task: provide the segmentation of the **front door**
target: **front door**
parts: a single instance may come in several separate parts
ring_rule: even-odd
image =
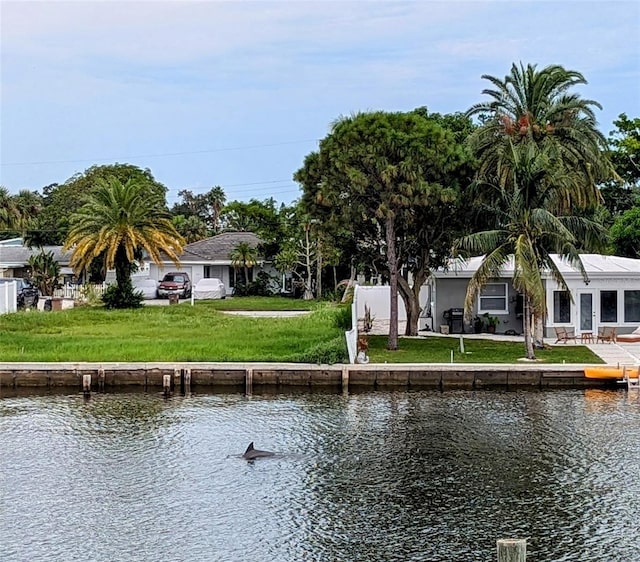
[[[586,333],[593,333],[595,328],[594,323],[595,314],[594,307],[594,296],[593,292],[580,292],[578,295],[578,318],[579,334]]]

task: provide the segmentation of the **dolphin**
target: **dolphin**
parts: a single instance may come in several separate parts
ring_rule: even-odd
[[[254,449],[254,444],[255,443],[251,442],[242,456],[243,459],[248,460],[254,460],[258,458],[272,457],[276,454],[273,452]]]

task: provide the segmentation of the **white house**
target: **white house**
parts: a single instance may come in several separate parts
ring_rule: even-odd
[[[180,257],[180,267],[176,267],[176,265],[166,257],[160,266],[151,262],[149,269],[149,277],[160,281],[165,273],[175,271],[186,272],[190,277],[193,287],[202,278],[216,278],[221,279],[227,289],[233,289],[235,282],[235,273],[231,258],[232,253],[240,243],[247,243],[253,248],[258,248],[262,241],[256,234],[249,232],[229,232],[186,245],[183,253]],[[275,277],[277,272],[270,263],[266,262],[264,258],[259,256],[257,266],[249,270],[249,281],[253,281],[258,271],[262,270]]]
[[[547,337],[554,334],[554,327],[573,327],[578,335],[587,332],[595,333],[602,326],[616,327],[618,334],[631,332],[640,325],[640,259],[594,254],[582,254],[581,258],[588,277],[586,282],[579,271],[556,256],[552,257],[567,283],[569,291],[563,291],[548,273],[543,274],[546,289],[547,315],[545,326]],[[446,322],[447,313],[463,307],[468,282],[483,260],[481,256],[464,261],[452,262],[448,269],[437,271],[429,282],[430,290],[427,302],[421,303],[424,308],[431,310],[435,327]],[[486,313],[499,319],[498,332],[512,330],[522,334],[522,300],[512,286],[513,261],[505,265],[500,276],[484,286],[474,306],[473,316],[480,316]],[[465,321],[463,327],[465,332],[472,331],[473,325]]]

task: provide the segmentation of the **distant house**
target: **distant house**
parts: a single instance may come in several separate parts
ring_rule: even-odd
[[[180,265],[178,269],[173,262],[167,258],[159,265],[150,263],[149,275],[152,279],[161,280],[165,273],[172,271],[180,271],[188,273],[194,286],[202,278],[220,278],[230,293],[235,284],[236,272],[232,264],[231,255],[240,243],[247,243],[253,248],[259,248],[262,241],[256,234],[249,232],[229,232],[186,245],[183,253],[180,257]],[[249,281],[254,280],[258,271],[265,271],[270,275],[274,276],[278,275],[273,265],[262,256],[258,255],[257,265],[249,271]]]
[[[588,282],[584,281],[579,271],[555,255],[554,259],[570,290],[564,292],[548,274],[543,274],[546,290],[547,312],[545,331],[547,337],[554,335],[554,327],[573,327],[578,335],[587,332],[595,333],[601,327],[609,326],[616,327],[619,334],[631,332],[640,325],[640,259],[594,254],[582,254],[581,258],[588,276]],[[447,270],[438,270],[429,282],[429,290],[422,306],[431,313],[432,329],[437,331],[442,324],[447,324],[452,314],[463,307],[468,283],[482,261],[482,257],[475,257],[463,262],[453,262]],[[504,332],[510,329],[522,334],[522,299],[512,285],[513,265],[512,261],[503,268],[500,276],[484,286],[474,305],[472,316],[481,316],[486,313],[499,319],[498,332]],[[472,332],[473,325],[465,321],[462,327],[465,332]]]
[[[13,239],[0,241],[0,277],[30,277],[31,272],[28,262],[30,257],[40,253],[41,248],[29,248],[24,246],[21,238],[15,238]],[[73,276],[73,271],[69,264],[71,252],[65,252],[62,246],[46,246],[41,249],[45,252],[52,252],[54,259],[60,264],[62,281],[70,280]]]

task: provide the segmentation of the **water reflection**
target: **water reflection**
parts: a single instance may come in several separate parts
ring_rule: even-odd
[[[495,539],[513,536],[529,537],[530,559],[600,561],[640,559],[634,521],[640,520],[640,486],[629,475],[640,474],[640,451],[636,440],[640,427],[640,405],[621,391],[588,391],[548,392],[369,392],[347,396],[339,393],[241,395],[235,392],[163,399],[160,394],[95,394],[86,402],[81,394],[11,397],[0,399],[0,470],[3,475],[0,516],[3,561],[72,560],[205,560],[486,561],[495,558]],[[260,448],[281,452],[277,457],[248,463],[239,457],[251,440]]]

